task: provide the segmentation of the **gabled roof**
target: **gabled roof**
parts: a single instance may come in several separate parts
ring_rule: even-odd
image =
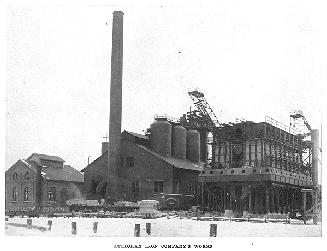
[[[71,182],[84,182],[84,175],[80,172],[69,165],[64,165],[64,167],[63,168],[43,167],[42,170],[42,175],[44,179],[49,180],[53,180]]]
[[[126,131],[125,132],[133,136],[139,138],[148,140],[147,139],[149,138],[147,136],[140,134],[132,132]]]
[[[57,156],[46,155],[46,154],[33,153],[30,157],[27,158],[27,160],[39,159],[48,160],[58,162],[66,162],[63,159]]]
[[[53,180],[69,182],[84,182],[84,175],[80,172],[69,165],[64,165],[64,167],[62,168],[58,168],[52,167],[42,166],[41,173],[43,178],[47,180]],[[35,172],[37,171],[36,165],[37,165],[33,160],[31,161],[26,160],[22,159],[19,159],[14,165],[7,170],[5,171],[7,172],[18,162],[22,162],[24,165],[30,169]]]
[[[183,159],[179,159],[172,157],[165,157],[151,150],[147,147],[144,145],[138,144],[133,140],[128,140],[132,142],[131,143],[147,152],[155,156],[165,162],[177,168],[199,171],[199,172],[203,170],[204,163],[202,162],[196,163],[189,161],[191,160]],[[122,135],[124,135],[128,137],[134,137],[143,140],[148,140],[147,136],[136,133],[125,131],[123,131]],[[107,152],[100,156],[95,160],[87,166],[80,171],[83,172],[89,167],[102,158],[108,155]]]
[[[171,165],[172,165],[177,168],[192,170],[198,171],[202,171],[203,167],[203,162],[195,163],[189,160],[185,159],[179,159],[172,157],[165,157],[151,150],[144,146],[140,145],[135,145],[137,146],[148,152],[166,162]]]

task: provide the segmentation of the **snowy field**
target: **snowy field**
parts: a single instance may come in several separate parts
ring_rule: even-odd
[[[291,221],[291,224],[277,223],[262,223],[240,222],[218,221],[198,221],[190,219],[185,219],[173,218],[169,219],[165,218],[151,219],[125,218],[51,218],[52,222],[52,227],[51,231],[42,231],[36,228],[28,229],[26,227],[27,218],[14,217],[7,220],[5,234],[9,236],[74,236],[71,232],[71,228],[72,222],[76,222],[77,226],[77,236],[92,237],[98,236],[119,237],[130,237],[134,236],[134,228],[135,224],[140,224],[141,229],[140,234],[141,237],[149,237],[146,232],[146,223],[151,223],[151,237],[209,237],[210,224],[214,223],[217,224],[217,236],[220,237],[317,237],[321,236],[321,223],[314,225],[310,222],[306,225],[299,221]],[[49,218],[32,218],[32,226],[48,228],[47,225]],[[98,228],[97,233],[93,233],[93,222],[98,222]],[[17,223],[23,226],[14,226],[9,224]]]

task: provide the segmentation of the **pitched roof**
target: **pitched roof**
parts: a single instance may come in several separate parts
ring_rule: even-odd
[[[84,175],[80,172],[69,165],[64,165],[64,167],[63,168],[43,167],[42,170],[43,174],[43,178],[49,180],[65,181],[70,182],[84,182]]]
[[[157,157],[161,159],[171,165],[172,165],[177,168],[192,170],[198,171],[202,171],[203,167],[203,162],[195,163],[189,160],[185,159],[179,159],[172,157],[165,157],[151,150],[144,146],[136,144],[138,145],[135,146],[137,146],[148,152]]]
[[[143,145],[139,144],[138,144],[133,141],[133,144],[138,147],[141,148],[165,162],[177,168],[192,170],[198,171],[202,171],[203,169],[204,164],[203,162],[195,163],[189,160],[185,159],[179,159],[172,157],[165,157],[151,150],[147,147]],[[148,140],[147,136],[136,133],[125,131],[123,133],[134,136],[134,137],[142,139]],[[107,153],[103,154],[87,166],[80,171],[83,172],[94,163],[106,155],[107,157]]]
[[[129,134],[130,134],[135,137],[143,139],[148,139],[148,137],[144,135],[132,132],[126,131],[125,132]]]
[[[71,182],[84,182],[84,175],[80,172],[69,165],[64,165],[64,167],[62,168],[58,168],[52,167],[42,166],[41,173],[43,178],[47,180],[53,180]],[[22,160],[24,164],[31,168],[36,172],[36,163],[32,161],[30,161]]]
[[[63,159],[57,156],[53,156],[45,154],[34,153],[26,160],[29,160],[35,158],[40,159],[53,161],[60,162],[66,162]]]

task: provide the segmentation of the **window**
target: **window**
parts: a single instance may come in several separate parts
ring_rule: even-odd
[[[13,187],[12,194],[12,199],[13,201],[17,201],[17,191],[16,187]]]
[[[90,186],[90,192],[93,194],[97,193],[96,192],[97,184],[94,179],[95,178],[92,178]]]
[[[18,180],[18,176],[16,172],[13,174],[13,180]]]
[[[54,187],[50,187],[49,193],[48,196],[49,201],[56,201],[56,188]]]
[[[26,179],[24,180],[29,180],[30,178],[30,176],[28,170],[25,174],[24,178]]]
[[[138,195],[140,188],[140,184],[139,180],[135,180],[137,181],[132,181],[132,191],[134,195],[134,196]]]
[[[24,202],[28,202],[29,200],[29,188],[27,187],[25,187],[24,192]]]
[[[154,192],[157,193],[162,193],[163,191],[163,181],[155,181],[154,184]]]
[[[61,202],[64,203],[68,200],[68,192],[66,188],[63,188],[61,191]]]
[[[134,167],[134,157],[128,157],[126,159],[128,169],[129,168]]]

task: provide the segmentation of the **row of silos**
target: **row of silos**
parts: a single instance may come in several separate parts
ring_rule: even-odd
[[[174,157],[180,159],[187,159],[193,162],[199,163],[200,159],[200,137],[199,133],[195,130],[186,130],[183,126],[179,125],[173,125],[165,118],[158,118],[151,124],[150,129],[151,132],[150,137],[150,148],[161,155],[167,157]]]

